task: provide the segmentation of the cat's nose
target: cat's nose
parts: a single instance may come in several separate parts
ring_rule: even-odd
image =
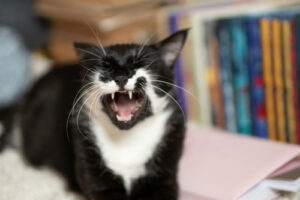
[[[124,87],[127,82],[128,78],[125,76],[117,76],[116,78],[115,76],[115,81],[117,84],[118,86],[119,84],[120,89],[124,89]]]

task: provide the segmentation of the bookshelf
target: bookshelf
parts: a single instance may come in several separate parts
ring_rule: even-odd
[[[182,71],[180,80],[176,80],[176,84],[184,87],[196,96],[197,100],[189,94],[179,91],[182,106],[186,108],[188,116],[190,120],[209,127],[216,127],[241,134],[254,136],[283,142],[300,144],[300,118],[299,114],[300,82],[300,34],[296,34],[300,31],[300,1],[290,1],[278,0],[276,1],[219,1],[192,3],[182,6],[169,7],[164,10],[164,14],[170,33],[182,28],[192,27],[188,40],[180,59],[176,63],[175,73],[179,72],[178,67]]]
[[[74,41],[80,42],[97,43],[97,37],[100,38],[103,45],[107,45],[119,43],[143,42],[147,38],[151,36],[153,32],[158,32],[157,13],[162,5],[166,0],[132,0],[128,1],[116,0],[111,1],[105,0],[36,0],[34,8],[37,15],[48,20],[50,25],[49,36],[47,47],[50,57],[59,65],[63,65],[76,62],[77,56],[74,50],[73,45]]]

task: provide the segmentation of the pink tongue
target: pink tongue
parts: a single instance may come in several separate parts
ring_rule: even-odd
[[[135,104],[133,100],[129,100],[125,95],[120,95],[118,100],[117,102],[118,112],[119,116],[123,117],[127,117],[130,116],[133,111],[135,107]]]

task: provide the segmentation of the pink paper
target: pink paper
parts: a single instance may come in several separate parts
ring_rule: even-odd
[[[195,127],[190,127],[187,134],[184,153],[180,165],[179,180],[182,191],[199,196],[199,199],[204,199],[200,196],[212,199],[227,200],[236,199],[270,174],[298,155],[300,154],[300,148],[295,145],[291,145],[250,137],[242,136],[237,134],[229,133],[220,130]],[[189,199],[181,198],[183,200]]]

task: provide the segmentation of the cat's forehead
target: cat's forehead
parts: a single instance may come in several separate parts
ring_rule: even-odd
[[[140,46],[136,44],[124,44],[120,45],[115,45],[106,47],[105,49],[108,55],[112,57],[118,57],[116,58],[125,57],[136,56],[138,53],[141,46]]]
[[[154,50],[147,45],[145,46],[137,44],[122,44],[120,45],[115,45],[106,47],[105,49],[107,53],[107,58],[110,58],[107,60],[112,60],[117,61],[120,65],[128,63],[136,60],[140,58],[140,55],[144,54],[150,51],[152,51]]]

